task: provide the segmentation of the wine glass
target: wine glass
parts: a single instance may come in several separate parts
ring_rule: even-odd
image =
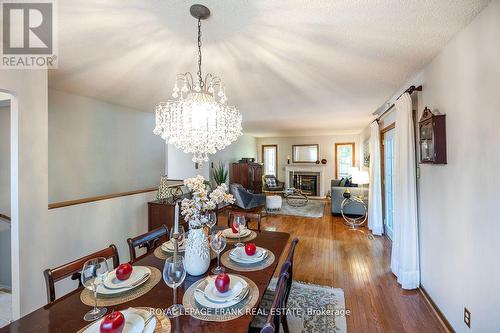
[[[179,316],[184,312],[184,308],[182,304],[177,304],[177,287],[182,284],[186,276],[186,273],[184,265],[184,258],[181,256],[173,256],[166,259],[163,271],[163,278],[165,283],[171,288],[173,288],[173,303],[167,310],[167,316],[170,318],[175,318]]]
[[[235,247],[243,247],[244,245],[245,244],[241,242],[241,231],[245,228],[246,222],[245,217],[243,216],[236,216],[233,221],[233,223],[238,230],[238,243],[235,244]]]
[[[217,253],[217,267],[215,267],[210,271],[215,275],[217,275],[225,271],[224,267],[220,266],[220,254],[225,248],[227,243],[225,237],[220,234],[222,233],[215,231],[211,238],[210,245],[213,251]]]
[[[209,233],[213,232],[212,231],[212,228],[216,225],[217,221],[217,217],[215,212],[211,211],[205,214],[206,221],[207,221],[206,223],[209,228]]]
[[[98,308],[97,305],[97,290],[99,285],[103,284],[109,272],[109,269],[106,258],[102,257],[91,259],[85,262],[81,274],[81,281],[84,287],[88,289],[93,292],[95,301],[93,309],[88,312],[84,315],[84,321],[93,321],[98,319],[105,315],[107,311],[106,307]]]

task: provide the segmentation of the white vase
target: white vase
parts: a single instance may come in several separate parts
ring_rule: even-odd
[[[188,235],[185,252],[184,263],[186,271],[189,275],[196,276],[202,275],[208,270],[210,263],[210,250],[208,240],[203,228],[199,227],[200,228],[191,228]]]

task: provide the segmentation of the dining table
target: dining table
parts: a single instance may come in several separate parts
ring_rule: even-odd
[[[90,323],[83,320],[83,316],[91,308],[80,301],[81,287],[19,319],[0,329],[0,333],[41,332],[62,332],[67,333],[76,332]],[[255,306],[257,308],[271,280],[290,237],[288,233],[269,231],[257,232],[257,237],[251,241],[258,246],[272,251],[275,256],[275,260],[269,267],[255,271],[236,271],[226,268],[227,273],[241,275],[251,280],[257,285],[259,292],[259,299]],[[253,317],[252,313],[247,313],[237,318],[229,321],[219,322],[199,320],[189,315],[184,315],[171,319],[171,332],[230,332],[234,333],[247,332]],[[156,286],[147,293],[136,299],[114,306],[108,306],[108,312],[123,310],[132,307],[148,307],[156,309],[167,309],[173,302],[173,289],[169,287],[161,280]],[[177,289],[177,299],[181,301],[185,291],[195,282],[206,277],[209,273],[211,268],[215,266],[217,260],[213,259],[208,272],[200,276],[193,276],[187,275],[184,281]],[[139,258],[133,265],[152,266],[163,272],[164,260],[159,259],[151,252]],[[228,243],[225,252],[230,250],[235,246]]]

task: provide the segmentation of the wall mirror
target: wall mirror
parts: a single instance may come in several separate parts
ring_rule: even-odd
[[[314,163],[319,160],[319,144],[305,144],[303,145],[292,145],[292,159],[293,163]]]

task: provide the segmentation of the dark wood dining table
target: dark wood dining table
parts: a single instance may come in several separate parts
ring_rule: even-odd
[[[83,315],[91,308],[80,301],[81,287],[55,301],[13,322],[9,325],[0,329],[0,333],[29,332],[60,332],[69,333],[76,332],[89,324],[83,320]],[[226,268],[227,272],[242,275],[252,280],[259,287],[259,302],[255,305],[257,307],[272,277],[281,256],[287,244],[290,235],[287,233],[267,231],[257,232],[257,236],[252,242],[273,252],[276,258],[272,265],[262,270],[250,272],[237,272]],[[188,315],[184,315],[171,320],[172,328],[171,332],[230,332],[235,333],[247,331],[253,318],[249,313],[236,319],[225,322],[213,322],[198,320]],[[165,309],[173,303],[173,291],[161,280],[153,289],[146,294],[134,300],[115,306],[108,306],[108,312],[115,310],[121,310],[131,307],[148,307]],[[139,259],[134,265],[146,265],[156,267],[162,271],[164,261],[157,258],[151,253]],[[181,301],[185,290],[196,281],[205,277],[207,274],[200,276],[187,276],[183,284],[178,287],[178,300]],[[234,245],[228,244],[225,251],[230,250]],[[212,268],[216,263],[216,258],[211,263]]]

